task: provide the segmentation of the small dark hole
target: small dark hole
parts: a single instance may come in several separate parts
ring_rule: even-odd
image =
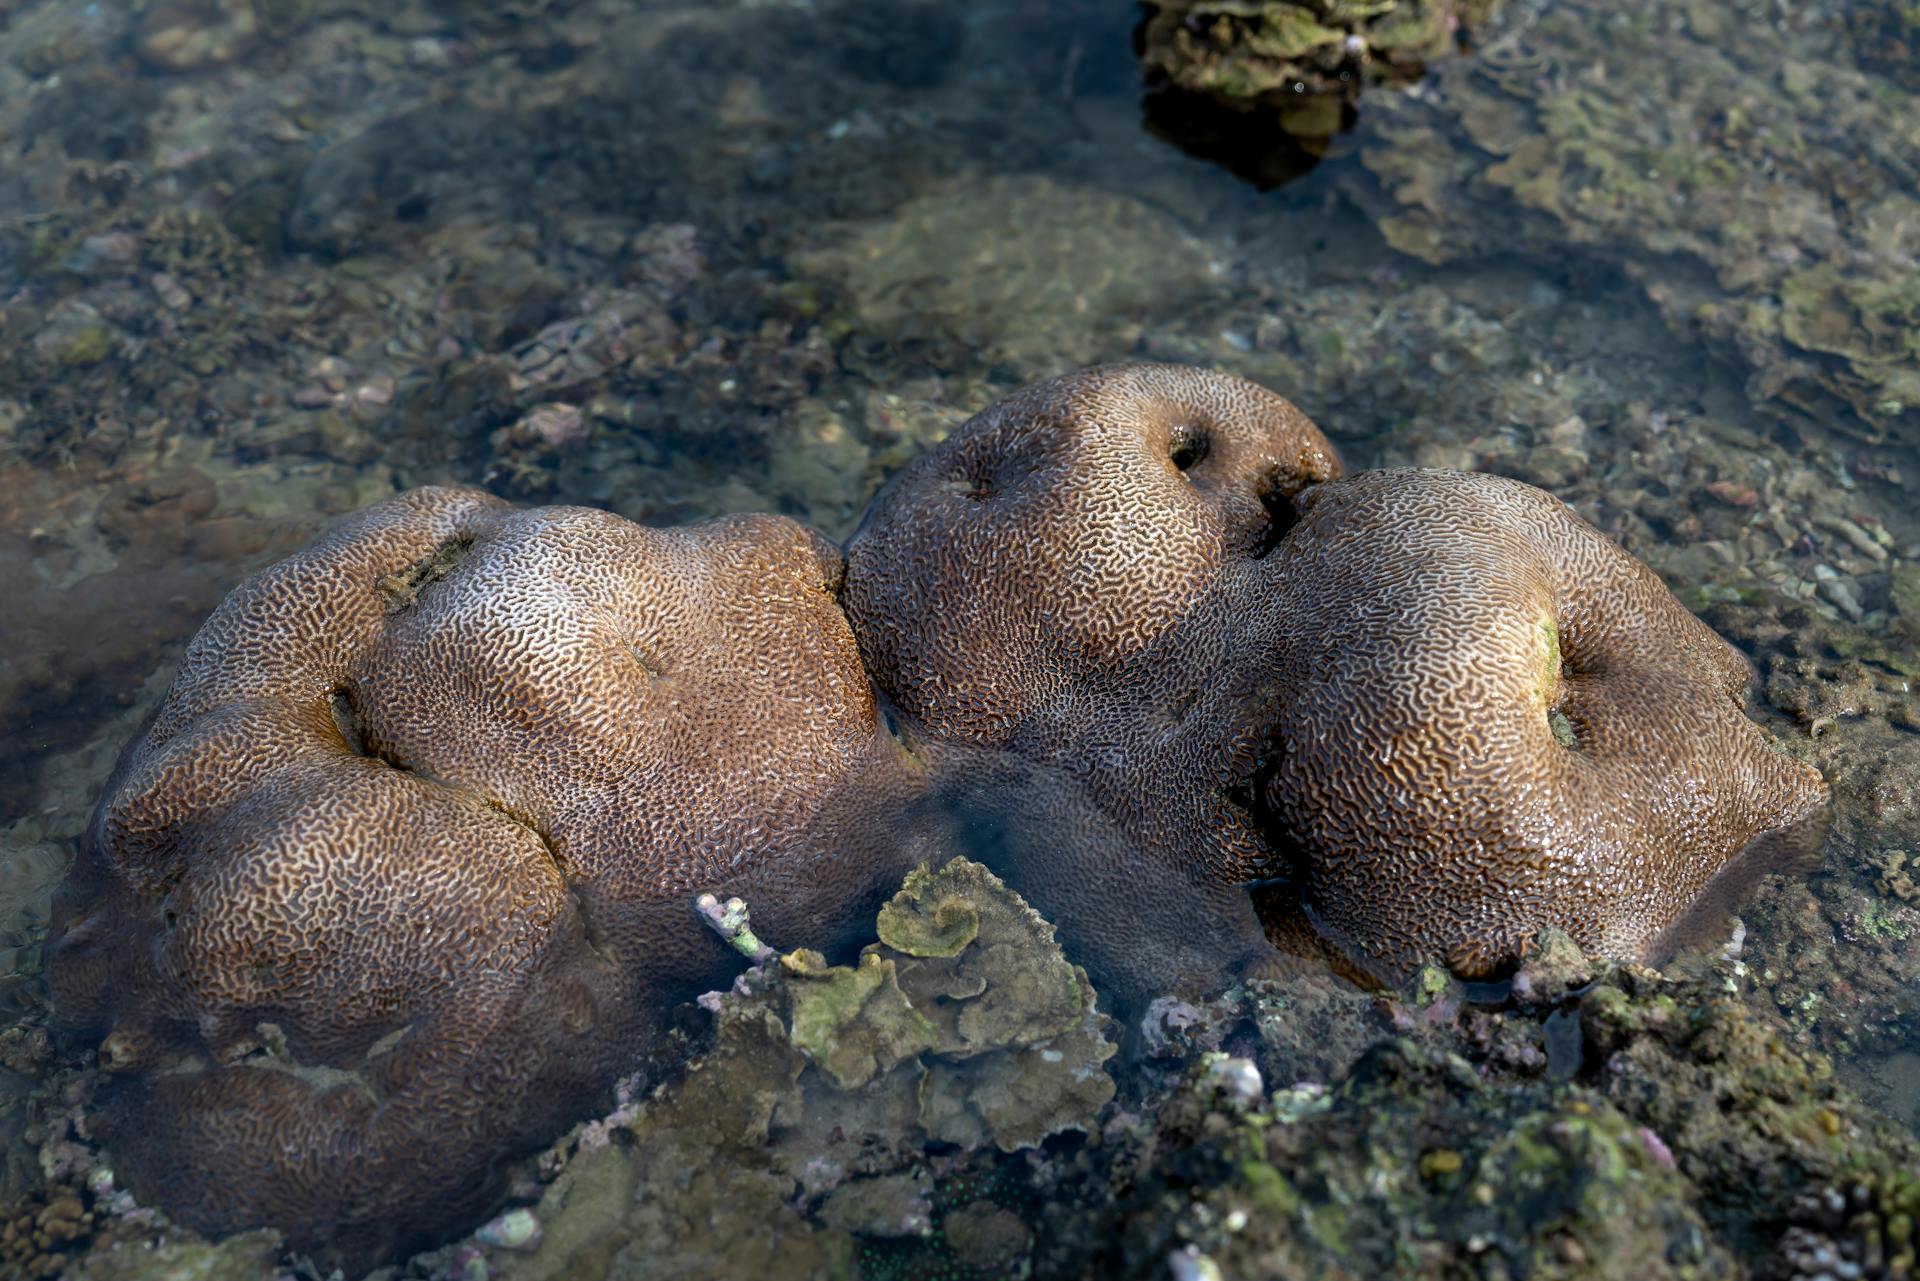
[[[164,914],[163,918],[165,927],[169,929],[175,928],[177,924],[177,913],[172,910],[167,910]]]
[[[1170,455],[1170,460],[1179,471],[1186,472],[1205,458],[1208,450],[1208,441],[1204,435],[1194,434],[1176,437]]]
[[[404,223],[423,221],[430,209],[430,201],[423,195],[413,195],[399,202],[394,211],[395,220]]]

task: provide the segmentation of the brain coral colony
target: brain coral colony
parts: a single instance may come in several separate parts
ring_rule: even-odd
[[[915,863],[970,853],[1058,923],[1069,954],[1122,999],[1216,983],[1276,958],[1246,886],[1289,877],[1325,936],[1376,973],[1433,953],[1474,974],[1509,965],[1539,926],[1558,925],[1593,950],[1643,957],[1743,851],[1803,830],[1825,800],[1819,776],[1775,753],[1738,709],[1745,664],[1632,560],[1546,494],[1505,480],[1440,472],[1369,472],[1343,480],[1327,440],[1286,401],[1240,379],[1168,367],[1116,365],[1034,387],[966,423],[877,498],[846,557],[792,520],[759,515],[657,531],[582,508],[515,509],[472,490],[416,490],[360,514],[235,590],[198,634],[155,720],[125,756],[62,895],[51,973],[61,1028],[121,1079],[105,1137],[133,1191],[209,1233],[267,1223],[346,1267],[366,1266],[476,1219],[497,1196],[492,1173],[588,1108],[657,1033],[669,1005],[728,981],[739,959],[701,925],[700,894],[744,897],[762,934],[787,945],[845,943]]]

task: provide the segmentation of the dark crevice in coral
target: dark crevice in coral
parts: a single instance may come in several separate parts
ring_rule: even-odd
[[[380,578],[375,584],[388,614],[398,613],[411,606],[428,586],[449,574],[466,556],[474,545],[472,536],[460,536],[441,543],[425,558],[404,570]]]
[[[483,797],[483,803],[490,809],[525,829],[534,836],[564,884],[580,920],[584,943],[599,959],[611,965],[617,965],[618,961],[611,944],[607,940],[589,900],[588,887],[580,871],[553,841],[547,832],[534,820],[532,815],[509,806],[495,797]]]
[[[627,649],[636,662],[650,678],[661,678],[667,673],[664,665],[637,646],[629,643]]]
[[[354,704],[350,690],[344,688],[334,691],[330,698],[330,709],[334,725],[347,749],[351,754],[364,757],[372,755],[366,744],[363,720]]]
[[[1257,536],[1251,554],[1254,559],[1262,559],[1272,552],[1298,521],[1298,512],[1292,496],[1282,491],[1278,484],[1271,484],[1260,494],[1260,501],[1268,515],[1267,523]]]
[[[1286,833],[1285,826],[1273,812],[1267,800],[1272,780],[1280,765],[1280,746],[1269,738],[1266,749],[1241,774],[1218,789],[1218,794],[1224,803],[1246,816],[1249,827],[1264,839],[1270,853],[1251,870],[1260,881],[1299,882],[1305,872],[1305,858],[1298,846]]]
[[[569,878],[568,891],[581,923],[583,939],[587,947],[601,960],[611,965],[618,966],[618,959],[610,943],[605,936],[596,913],[593,909],[585,885]]]
[[[512,806],[494,796],[486,796],[481,799],[486,807],[525,829],[536,838],[550,861],[565,880],[570,884],[578,878],[578,871],[562,853],[532,814]]]

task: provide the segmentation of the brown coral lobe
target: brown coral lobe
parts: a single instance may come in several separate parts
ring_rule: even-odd
[[[875,500],[849,546],[844,602],[875,683],[916,727],[974,829],[991,828],[997,849],[971,849],[1037,905],[1106,989],[1135,993],[1212,983],[1268,954],[1240,882],[1268,873],[1276,856],[1237,798],[1249,794],[1272,684],[1256,657],[1274,644],[1274,618],[1260,608],[1262,565],[1281,540],[1303,487],[1339,475],[1340,464],[1327,438],[1290,402],[1242,378],[1172,365],[1101,366],[1035,385],[975,417],[897,476]]]
[[[269,1223],[352,1267],[442,1232],[487,1207],[499,1157],[548,1137],[644,1045],[664,1006],[726,978],[732,964],[689,907],[695,887],[749,895],[770,927],[831,941],[899,880],[884,858],[827,861],[840,842],[826,830],[885,792],[895,757],[833,595],[841,571],[838,551],[788,519],[756,515],[656,531],[587,509],[516,510],[478,491],[427,488],[347,519],[308,550],[242,583],[199,631],[156,718],[123,760],[63,895],[51,977],[66,1032],[101,1039],[103,1062],[131,1079],[111,1112],[115,1153],[131,1187],[208,1233]]]
[[[1546,492],[1502,477],[1430,470],[1364,472],[1303,495],[1300,520],[1273,561],[1272,602],[1288,622],[1272,660],[1286,688],[1262,810],[1279,837],[1297,846],[1306,903],[1361,969],[1393,975],[1419,959],[1438,956],[1468,976],[1512,966],[1538,927],[1561,927],[1589,953],[1648,960],[1711,887],[1720,895],[1743,850],[1763,860],[1815,838],[1827,791],[1817,771],[1777,751],[1742,712],[1748,661],[1677,601],[1655,575]]]

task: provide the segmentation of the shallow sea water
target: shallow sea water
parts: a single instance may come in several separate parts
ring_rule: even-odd
[[[1515,2],[1410,90],[1370,89],[1318,165],[1265,192],[1146,128],[1130,5],[1094,0],[1017,3],[412,3],[393,8],[300,0],[110,4],[0,0],[0,575],[8,600],[0,689],[0,1207],[32,1218],[68,1187],[92,1217],[65,1238],[0,1256],[0,1267],[84,1266],[95,1275],[166,1275],[193,1239],[90,1179],[91,1046],[50,1046],[41,966],[50,902],[118,753],[159,700],[189,636],[236,580],[305,544],[328,520],[416,484],[475,483],[516,501],[589,504],[657,525],[740,511],[783,512],[843,540],[882,481],[965,417],[1025,383],[1092,362],[1140,357],[1218,366],[1292,398],[1335,440],[1350,468],[1414,464],[1498,471],[1553,490],[1635,554],[1755,661],[1753,716],[1832,783],[1834,827],[1818,871],[1766,884],[1743,917],[1740,952],[1684,980],[1729,998],[1808,1079],[1854,1091],[1810,1123],[1898,1168],[1920,1111],[1920,705],[1920,262],[1920,19],[1897,4]],[[1659,1118],[1730,1105],[1677,1078],[1640,1096],[1566,1057],[1566,1017],[1453,995],[1359,996],[1311,981],[1195,1011],[1199,1033],[1134,1067],[1092,1132],[1004,1158],[952,1140],[906,1145],[841,1177],[674,1202],[643,1171],[594,1218],[553,1193],[591,1142],[515,1175],[510,1201],[543,1217],[547,1252],[471,1238],[395,1266],[399,1275],[1218,1275],[1653,1275],[1590,1224],[1635,1209],[1582,1190],[1563,1215],[1500,1182],[1535,1106],[1616,1108],[1656,1191],[1698,1208],[1696,1275],[1818,1275],[1783,1242],[1791,1230],[1867,1257],[1795,1199],[1872,1184],[1881,1263],[1899,1253],[1885,1176],[1840,1162],[1746,1204],[1725,1190],[1760,1140],[1689,1146]],[[1310,1117],[1379,1066],[1400,1037],[1443,1062],[1533,1102],[1408,1103],[1406,1152],[1358,1124],[1318,1136],[1331,1158],[1266,1142],[1288,1197],[1233,1191],[1248,1158],[1187,1113],[1202,1050],[1253,1057],[1286,1096],[1264,1115]],[[727,1134],[715,1164],[782,1170],[806,1135]],[[1376,1257],[1330,1228],[1324,1208],[1395,1224],[1402,1246]],[[220,1275],[303,1274],[266,1244]],[[1455,1231],[1479,1186],[1518,1217]],[[661,1150],[699,1152],[687,1124],[654,1118]],[[714,1052],[689,1010],[680,1055]],[[111,1242],[140,1243],[144,1262],[101,1262]],[[762,1234],[766,1253],[695,1247]],[[1791,1084],[1755,1111],[1792,1108]]]

